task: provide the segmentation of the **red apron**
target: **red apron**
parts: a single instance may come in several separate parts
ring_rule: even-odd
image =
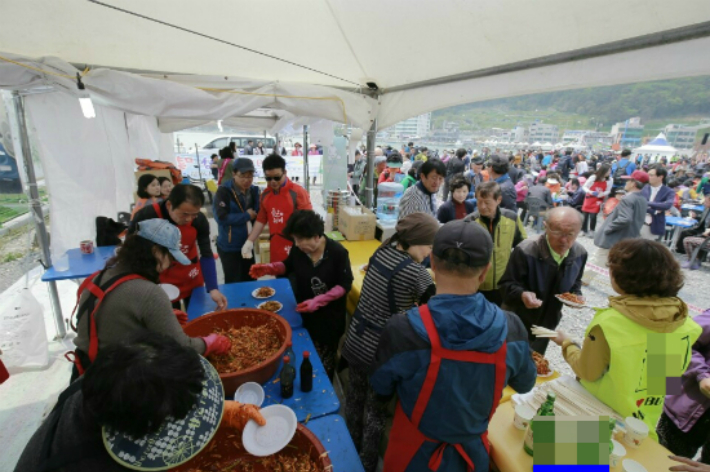
[[[424,442],[427,441],[439,444],[428,463],[429,469],[433,471],[439,470],[446,448],[452,446],[466,462],[468,472],[474,472],[474,463],[460,444],[450,444],[429,438],[420,432],[418,427],[429,401],[435,385],[442,359],[464,362],[495,365],[494,401],[489,416],[489,421],[497,408],[505,383],[507,346],[505,341],[496,353],[484,353],[473,351],[458,351],[442,348],[439,336],[427,305],[418,307],[431,344],[431,358],[427,374],[413,410],[411,420],[407,417],[398,401],[396,411],[384,460],[384,470],[388,472],[404,472]],[[487,452],[490,448],[486,431],[480,437]]]
[[[95,284],[94,279],[104,270],[96,272],[85,279],[79,287],[77,291],[77,301],[72,316],[72,327],[76,332],[76,328],[73,323],[73,316],[79,306],[79,300],[84,290],[88,290],[96,298],[93,307],[89,313],[89,351],[87,355],[92,364],[98,353],[98,347],[99,343],[95,315],[107,294],[111,292],[124,282],[137,279],[145,279],[142,276],[135,274],[121,276],[109,281],[103,281],[103,287]],[[65,352],[65,358],[76,365],[80,376],[82,376],[88,365],[83,365],[75,351]],[[87,302],[91,302],[91,298],[87,300],[82,307],[87,307]]]
[[[180,294],[177,300],[181,300],[191,295],[193,289],[204,285],[204,281],[199,262],[197,243],[197,231],[191,223],[189,225],[177,226],[181,234],[181,250],[190,261],[197,261],[186,266],[178,263],[174,264],[160,274],[160,282],[177,286],[180,290]],[[164,219],[160,206],[157,202],[153,206],[159,218]]]
[[[592,213],[594,214],[599,213],[604,198],[596,197],[592,196],[591,193],[587,193],[583,202],[582,211],[588,213]],[[599,182],[595,181],[590,188],[590,192],[606,192],[608,181]]]
[[[280,189],[278,194],[272,192],[268,197],[267,219],[271,236],[270,243],[270,263],[282,262],[286,259],[294,243],[283,236],[282,233],[286,226],[286,222],[297,208],[297,197],[294,190],[293,192],[290,187],[294,184],[290,182]]]

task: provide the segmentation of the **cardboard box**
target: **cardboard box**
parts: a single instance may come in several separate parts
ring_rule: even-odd
[[[259,240],[257,247],[258,251],[257,252],[260,257],[260,263],[270,263],[270,241],[265,241]]]
[[[342,206],[339,211],[338,226],[337,230],[348,240],[353,241],[359,241],[375,239],[375,232],[377,220],[375,214],[371,211],[363,207],[350,207]]]

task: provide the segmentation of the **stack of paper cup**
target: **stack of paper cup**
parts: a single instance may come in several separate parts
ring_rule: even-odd
[[[617,441],[612,439],[613,449],[610,455],[610,467],[613,468],[618,466],[626,454],[626,450],[622,444]]]
[[[524,404],[520,404],[515,407],[514,425],[517,429],[522,430],[526,430],[531,421],[535,415],[535,411],[530,407]]]
[[[633,417],[627,417],[625,420],[626,429],[625,438],[625,443],[632,448],[637,449],[649,433],[649,428],[647,424],[640,420]]]

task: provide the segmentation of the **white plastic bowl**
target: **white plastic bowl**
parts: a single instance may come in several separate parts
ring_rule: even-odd
[[[160,284],[160,286],[165,292],[170,300],[170,301],[174,301],[175,300],[179,297],[180,293],[180,291],[177,286],[170,284]]]
[[[286,447],[293,437],[296,431],[298,422],[295,412],[290,408],[284,405],[272,405],[259,410],[266,421],[266,425],[260,427],[255,421],[250,420],[243,430],[242,441],[244,447],[251,455],[259,457],[264,457],[277,453]]]
[[[255,405],[259,407],[262,405],[265,398],[265,393],[261,385],[255,382],[248,382],[241,385],[236,391],[234,396],[234,400],[241,403]]]

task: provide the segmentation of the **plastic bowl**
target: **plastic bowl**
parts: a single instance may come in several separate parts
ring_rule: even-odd
[[[265,392],[261,385],[255,382],[248,382],[241,385],[236,391],[234,396],[234,400],[241,403],[252,404],[260,407],[265,399]]]
[[[282,344],[278,351],[272,356],[261,363],[244,370],[220,375],[227,398],[232,397],[238,388],[246,382],[255,382],[262,385],[273,376],[277,369],[287,347],[287,342],[291,340],[292,332],[288,322],[278,315],[264,310],[247,308],[243,309],[234,309],[206,314],[190,322],[184,326],[184,331],[188,336],[195,337],[207,336],[219,329],[239,328],[245,326],[256,327],[262,325],[270,318],[276,319]]]
[[[225,459],[236,461],[242,458],[254,458],[241,445],[241,432],[220,426],[212,440],[199,454],[189,461],[177,467],[169,469],[173,472],[185,472],[204,465],[204,461],[212,456],[217,455],[221,456],[220,461]],[[317,437],[305,426],[299,423],[295,434],[288,445],[293,447],[287,447],[280,452],[284,454],[289,454],[295,451],[301,451],[309,453],[310,458],[319,465],[321,471],[329,471],[332,463],[324,447]],[[261,464],[254,463],[254,472],[273,472]],[[239,444],[239,448],[234,444],[235,440]]]

